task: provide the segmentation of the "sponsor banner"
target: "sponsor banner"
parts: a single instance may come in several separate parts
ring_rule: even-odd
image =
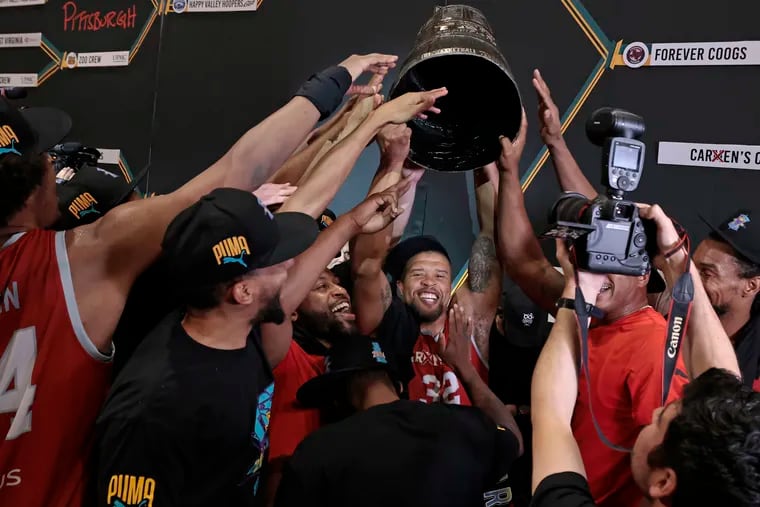
[[[33,73],[0,73],[0,87],[38,87],[38,75]]]
[[[41,46],[42,33],[17,33],[15,34],[0,34],[0,49],[5,48],[15,48],[32,47],[37,48]]]
[[[658,164],[688,166],[760,170],[760,146],[752,145],[709,144],[699,143],[671,142],[660,142],[658,152]]]
[[[122,51],[98,52],[79,53],[71,52],[65,53],[61,63],[61,68],[68,69],[95,67],[110,67],[127,66],[129,63],[129,50]]]
[[[101,152],[102,156],[99,162],[103,164],[107,164],[118,165],[120,160],[121,154],[119,149],[112,149],[96,148]]]
[[[45,4],[48,0],[0,0],[0,8],[7,7],[19,7],[26,6],[41,5]]]
[[[738,65],[760,65],[760,41],[729,41],[727,42],[695,42],[673,43],[654,43],[632,42],[622,48],[620,54],[616,55],[613,65],[625,65],[631,68],[637,68],[645,66],[715,66]]]
[[[262,0],[168,0],[171,6],[171,10],[176,13],[191,12],[228,12],[251,11],[257,10]]]

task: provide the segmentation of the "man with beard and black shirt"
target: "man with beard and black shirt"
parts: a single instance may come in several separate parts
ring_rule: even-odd
[[[301,224],[290,223],[285,227],[249,192],[226,188],[216,190],[179,214],[168,227],[162,244],[170,275],[184,300],[183,310],[170,313],[139,345],[132,359],[116,379],[97,423],[96,474],[97,506],[136,505],[143,501],[157,505],[250,505],[258,486],[259,474],[267,447],[267,435],[274,383],[257,328],[263,322],[282,322],[285,317],[280,302],[280,291],[295,256],[301,253],[317,233],[312,218],[301,214]]]

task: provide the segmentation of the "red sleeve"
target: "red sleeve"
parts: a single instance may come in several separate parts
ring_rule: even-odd
[[[470,340],[470,360],[479,375],[486,385],[488,385],[489,379],[488,373],[489,371],[488,365],[481,359],[481,356],[476,344],[475,344],[473,340]]]
[[[753,383],[753,390],[756,392],[760,392],[760,378],[756,379],[755,379]]]

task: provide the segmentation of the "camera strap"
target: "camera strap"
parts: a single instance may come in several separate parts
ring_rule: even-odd
[[[670,391],[672,380],[676,372],[676,366],[691,310],[694,292],[693,280],[689,271],[687,271],[681,275],[673,288],[669,316],[664,353],[662,393],[662,407],[666,404]],[[594,414],[589,366],[589,342],[588,335],[589,311],[580,286],[576,283],[575,308],[576,316],[581,336],[581,366],[584,373],[590,412],[595,429],[601,441],[607,446],[617,451],[630,453],[631,449],[614,444],[606,436],[600,426]]]

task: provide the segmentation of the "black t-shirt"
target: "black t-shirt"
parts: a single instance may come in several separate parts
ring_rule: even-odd
[[[389,307],[386,311],[375,333],[376,337],[381,343],[386,353],[390,353],[394,361],[394,365],[399,380],[406,384],[415,376],[411,360],[413,350],[420,333],[420,322],[411,307],[398,298],[394,296]]]
[[[223,350],[206,347],[190,338],[181,326],[181,312],[172,312],[146,337],[116,380],[97,423],[96,464],[97,506],[126,506],[151,505],[155,507],[174,506],[253,506],[261,468],[268,445],[267,433],[274,385],[272,373],[261,349],[257,332],[252,332],[244,349]]]
[[[529,443],[532,438],[532,429],[529,407],[532,374],[541,351],[541,345],[533,346],[520,346],[513,343],[500,333],[494,323],[489,339],[489,387],[503,403],[517,406],[518,410],[515,419],[522,434],[524,442]],[[526,445],[525,452],[515,462],[510,472],[509,481],[513,495],[513,504],[517,507],[525,507],[530,503],[531,495],[532,454],[530,445]]]
[[[340,507],[344,506],[381,507],[482,507],[490,502],[503,500],[508,493],[498,487],[518,452],[518,442],[511,432],[498,426],[476,408],[441,404],[424,404],[416,401],[401,400],[376,406],[314,432],[301,443],[286,466],[275,503],[275,507]]]
[[[587,480],[582,476],[573,472],[564,472],[551,475],[542,480],[535,492],[531,507],[593,507],[596,505],[593,501]]]

